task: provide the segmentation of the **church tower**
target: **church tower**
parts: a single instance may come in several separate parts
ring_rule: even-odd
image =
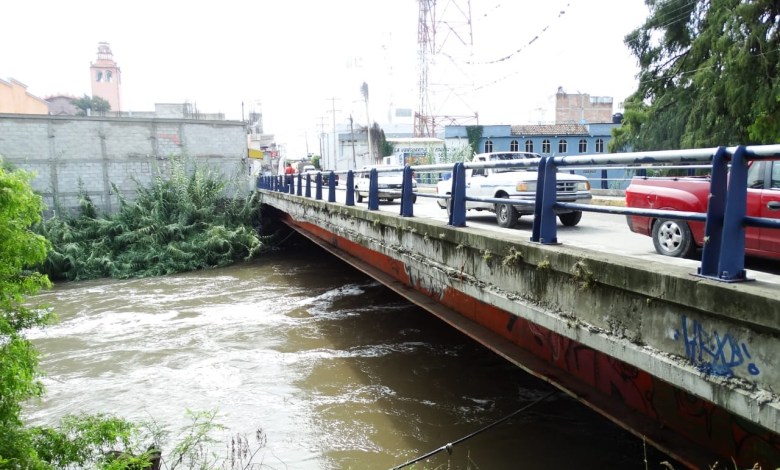
[[[109,44],[105,42],[98,43],[97,61],[90,66],[91,78],[91,88],[93,97],[98,96],[109,102],[111,106],[111,110],[116,112],[121,111],[121,72],[114,59]]]

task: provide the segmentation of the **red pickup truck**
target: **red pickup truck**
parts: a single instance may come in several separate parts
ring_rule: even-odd
[[[710,187],[709,177],[679,177],[652,178],[634,177],[626,190],[626,206],[632,208],[637,208],[694,212],[706,212]],[[656,251],[663,255],[678,257],[691,257],[704,243],[704,222],[699,222],[642,216],[628,215],[627,222],[631,231],[652,237]],[[746,215],[755,217],[780,218],[780,161],[752,161],[748,171],[748,183]],[[746,255],[780,259],[780,229],[750,227],[746,227]]]

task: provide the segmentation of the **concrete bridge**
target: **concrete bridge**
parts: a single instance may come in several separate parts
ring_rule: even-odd
[[[339,258],[361,270],[530,373],[549,382],[692,468],[707,468],[714,463],[735,461],[739,468],[749,468],[758,463],[763,469],[780,468],[780,400],[774,392],[780,389],[780,369],[773,367],[780,347],[780,292],[777,284],[763,280],[735,283],[692,274],[689,268],[656,261],[641,260],[569,245],[529,241],[527,235],[467,226],[453,226],[450,221],[404,214],[403,202],[398,215],[366,206],[350,203],[348,193],[343,202],[323,200],[321,184],[313,195],[287,187],[258,190],[268,216],[280,220]]]

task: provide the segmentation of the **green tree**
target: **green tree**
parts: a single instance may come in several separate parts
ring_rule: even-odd
[[[626,100],[623,125],[614,131],[610,149],[648,150],[705,147],[720,145],[775,143],[780,139],[780,32],[777,19],[780,14],[780,4],[773,0],[645,0],[650,12],[644,24],[627,35],[625,41],[640,66],[638,90]]]
[[[90,97],[85,94],[82,98],[72,99],[71,103],[79,109],[78,116],[86,116],[92,114],[103,115],[111,109],[110,103],[104,99],[98,96]]]
[[[27,307],[25,297],[36,293],[41,289],[51,286],[48,279],[33,269],[45,260],[47,251],[47,241],[30,230],[41,219],[42,199],[32,191],[29,183],[31,174],[20,171],[10,171],[0,166],[0,465],[25,465],[36,458],[27,431],[22,424],[21,413],[24,401],[42,394],[43,388],[39,380],[38,363],[38,354],[24,334],[26,329],[47,324],[53,317],[47,309]]]

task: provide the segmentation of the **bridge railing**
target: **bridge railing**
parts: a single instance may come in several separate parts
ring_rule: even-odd
[[[545,244],[557,244],[556,209],[562,209],[623,215],[633,215],[705,222],[705,242],[698,275],[727,282],[746,281],[744,266],[745,244],[745,226],[761,227],[776,229],[780,228],[780,220],[746,216],[748,162],[754,160],[780,160],[780,145],[766,145],[610,154],[550,157],[496,162],[474,162],[349,170],[328,173],[328,202],[335,202],[336,175],[346,175],[346,183],[338,189],[346,190],[346,205],[355,206],[354,174],[369,172],[368,210],[378,210],[378,175],[382,172],[403,170],[403,186],[398,193],[401,200],[400,216],[413,217],[413,204],[418,196],[449,200],[449,225],[466,226],[466,201],[475,201],[534,206],[534,215],[531,242]],[[630,168],[638,172],[653,168],[680,168],[693,169],[710,168],[710,199],[706,213],[633,208],[561,202],[556,201],[556,172],[584,168],[598,169],[611,168]],[[491,168],[523,168],[537,170],[536,198],[531,201],[467,197],[465,182],[466,169]],[[322,200],[323,180],[321,172],[310,172],[291,181],[281,176],[261,177],[258,181],[258,188],[292,193],[310,198],[313,184],[316,199]],[[413,190],[412,182],[415,173],[451,173],[451,195],[434,194]]]
[[[746,216],[748,161],[780,159],[780,145],[744,147],[721,147],[709,149],[619,154],[591,157],[545,157],[538,169],[539,175],[534,224],[531,240],[540,243],[556,243],[555,208],[576,210],[688,220],[705,221],[705,239],[700,266],[697,273],[701,276],[731,282],[747,280],[744,268],[745,246],[745,226],[780,228],[780,220]],[[662,210],[619,208],[560,202],[555,201],[555,174],[558,169],[570,166],[632,163],[693,163],[710,162],[710,194],[706,213],[697,213]]]

